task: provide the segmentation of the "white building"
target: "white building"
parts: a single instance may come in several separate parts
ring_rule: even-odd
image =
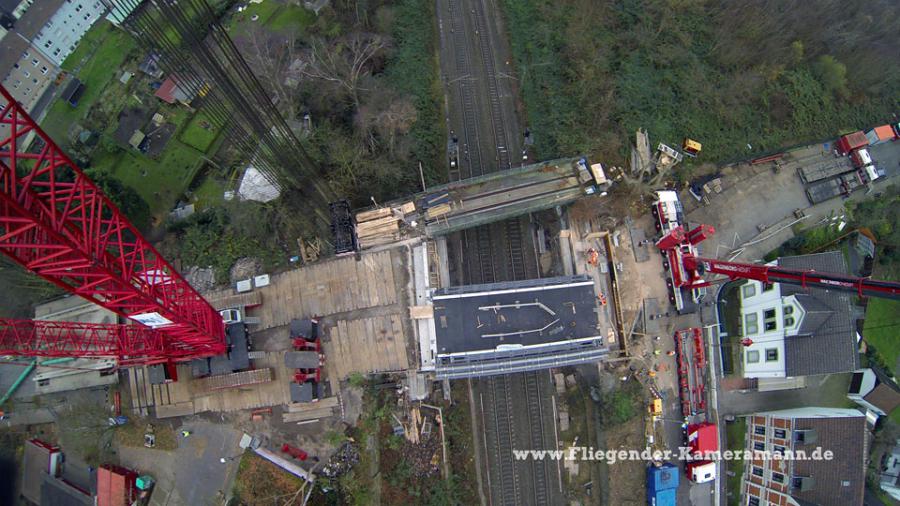
[[[879,483],[880,488],[897,501],[900,501],[900,440],[898,440],[892,451],[887,457],[882,468]]]
[[[749,378],[788,378],[812,375],[854,371],[859,365],[855,326],[852,318],[851,299],[846,293],[821,289],[806,289],[800,286],[780,284],[766,284],[756,281],[749,281],[739,287],[739,299],[728,303],[740,302],[740,337],[751,339],[752,345],[742,348],[743,376]],[[821,272],[847,273],[847,269],[841,252],[827,252],[818,254],[780,258],[777,265],[797,269],[814,269]]]
[[[108,10],[101,0],[65,0],[32,40],[33,44],[57,65],[61,64],[75,48],[81,39],[94,23],[100,19]]]

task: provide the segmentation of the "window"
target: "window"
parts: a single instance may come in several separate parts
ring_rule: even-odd
[[[785,453],[786,448],[783,446],[778,445],[774,445],[773,447],[773,451],[775,454],[784,455]]]
[[[39,65],[39,61],[36,59],[32,59],[31,62],[33,66],[37,67]]]
[[[770,283],[764,283],[763,288],[763,292],[765,292],[770,291],[774,289],[774,284]]]
[[[784,323],[785,327],[789,327],[793,326],[795,322],[794,318],[790,317],[786,317],[784,321]]]
[[[773,307],[764,311],[765,325],[764,327],[766,331],[773,331],[777,329],[777,312]]]
[[[784,315],[789,315],[793,314],[793,306],[787,305],[788,306],[783,306],[783,311]]]
[[[753,446],[754,450],[759,451],[764,451],[765,449],[765,443],[761,442],[754,442]]]
[[[759,351],[755,350],[749,350],[751,351],[747,351],[746,358],[746,362],[749,363],[758,363],[760,359]]]
[[[760,506],[760,499],[754,496],[748,496],[748,506]]]
[[[766,362],[773,362],[778,360],[778,349],[776,348],[768,348],[765,350],[766,356]]]
[[[756,288],[755,284],[750,283],[742,287],[742,293],[744,298],[748,298],[754,296],[756,293]]]
[[[773,481],[777,483],[784,483],[784,478],[785,478],[783,474],[775,472],[773,472],[771,477],[772,481]]]
[[[745,315],[745,334],[750,335],[758,333],[758,317],[756,313],[752,313]]]
[[[754,428],[754,434],[759,435],[765,435],[766,433],[766,427],[763,425],[756,425]]]
[[[795,489],[801,489],[802,487],[803,481],[802,477],[796,477],[796,476],[792,478],[792,487]]]
[[[15,63],[14,66],[15,70],[16,69],[20,68],[19,64],[17,63]]]
[[[32,79],[33,83],[33,84],[37,84],[38,82],[38,81],[36,78]]]
[[[752,474],[755,476],[762,477],[764,476],[764,472],[762,468],[753,465],[752,470]]]
[[[23,74],[26,78],[30,77],[30,72],[26,70],[23,70]]]
[[[44,66],[41,70],[41,73],[45,75],[47,74],[49,70],[48,67]]]
[[[786,437],[786,430],[784,429],[775,429],[774,432],[774,437],[781,439],[785,439]]]

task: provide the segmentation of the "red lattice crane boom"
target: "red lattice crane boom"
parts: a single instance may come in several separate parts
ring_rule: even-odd
[[[143,337],[136,339],[106,339],[100,348],[124,361],[150,363],[161,361],[158,352],[175,361],[220,354],[225,352],[224,324],[221,317],[150,244],[110,200],[29,116],[4,87],[0,86],[0,130],[0,251],[25,268],[60,287],[147,327],[140,331],[122,331],[121,335],[136,332]],[[21,324],[2,327],[8,333],[0,337],[3,354],[33,355],[42,342],[40,332],[25,333],[32,340],[15,338],[9,329],[22,329]],[[63,346],[59,352],[80,356],[90,352],[83,346]],[[67,338],[72,344],[78,335],[86,336],[84,326]],[[29,152],[26,138],[35,135],[34,147]]]
[[[900,299],[900,283],[810,270],[791,269],[775,265],[761,265],[727,261],[696,256],[694,246],[714,233],[713,226],[701,225],[686,233],[679,225],[656,243],[666,254],[672,270],[676,288],[697,288],[711,285],[703,277],[705,273],[722,274],[731,279],[750,279],[766,283],[786,283],[802,286],[851,292],[861,297],[872,297]]]

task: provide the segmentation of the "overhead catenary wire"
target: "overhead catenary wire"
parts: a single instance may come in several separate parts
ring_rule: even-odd
[[[144,48],[158,55],[158,64],[183,89],[194,96],[203,95],[203,111],[214,126],[225,130],[228,137],[269,182],[284,190],[299,193],[306,213],[298,213],[297,219],[306,222],[321,233],[328,229],[330,222],[328,204],[336,199],[319,167],[306,152],[221,24],[206,0],[182,0],[176,3],[170,0],[103,0],[109,6],[131,13],[122,24]]]

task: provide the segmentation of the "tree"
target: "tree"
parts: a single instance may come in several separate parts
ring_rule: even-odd
[[[298,69],[300,73],[310,79],[330,82],[348,94],[358,110],[360,102],[360,92],[366,90],[360,85],[365,77],[371,75],[372,63],[376,57],[381,56],[387,45],[385,39],[378,35],[359,33],[355,33],[332,42],[327,42],[319,38],[314,38],[311,42],[305,62]]]
[[[848,96],[847,81],[847,71],[846,66],[830,55],[822,55],[817,60],[813,67],[817,77],[826,89],[831,92],[843,97]]]

